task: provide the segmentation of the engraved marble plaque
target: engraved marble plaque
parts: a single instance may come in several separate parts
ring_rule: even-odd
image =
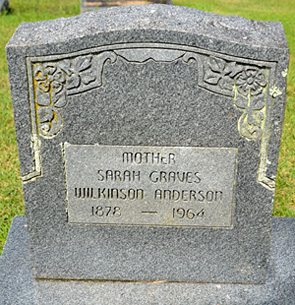
[[[215,227],[232,228],[233,204],[233,196],[235,180],[236,148],[163,147],[126,146],[72,145],[66,143],[64,149],[68,207],[68,222],[73,223],[85,223],[135,225],[170,226]]]

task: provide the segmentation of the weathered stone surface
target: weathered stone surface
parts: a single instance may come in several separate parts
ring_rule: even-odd
[[[159,5],[114,8],[70,18],[43,22],[21,24],[7,45],[7,55],[26,208],[33,276],[38,278],[169,281],[244,283],[264,283],[269,251],[274,185],[286,96],[286,73],[288,66],[288,48],[282,25],[276,22],[259,22],[232,16],[220,16],[188,8]],[[232,226],[215,228],[209,225],[203,227],[138,225],[73,223],[69,222],[67,175],[64,153],[65,143],[76,146],[143,147],[172,147],[237,151],[232,202],[227,201],[226,206],[232,205]],[[199,206],[197,202],[187,203],[183,200],[171,203],[170,217],[174,209],[185,209],[185,215],[193,215],[188,210],[196,211]],[[214,170],[205,174],[214,181]],[[93,165],[93,172],[100,170]],[[192,167],[191,172],[199,171]]]
[[[192,305],[199,304],[210,305],[215,304],[238,305],[293,305],[295,298],[295,238],[295,218],[274,218],[266,283],[262,285],[218,284],[209,284],[149,282],[144,283],[136,282],[118,282],[106,281],[102,282],[86,281],[40,280],[32,278],[29,255],[27,231],[25,217],[18,216],[13,222],[0,262],[0,304],[5,305],[17,304],[26,305],[44,305],[77,304],[98,305],[103,304],[134,305],[153,304],[162,305],[166,304],[177,305],[181,304]]]

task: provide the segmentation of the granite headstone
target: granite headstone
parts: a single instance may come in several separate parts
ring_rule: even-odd
[[[0,12],[7,11],[9,11],[9,4],[8,0],[0,0]]]
[[[286,97],[286,81],[289,53],[282,25],[277,22],[258,22],[234,16],[221,16],[188,8],[159,5],[144,5],[109,9],[51,21],[21,24],[6,47],[27,219],[29,247],[33,277],[47,279],[93,279],[106,280],[241,283],[264,283],[268,262],[276,172]]]

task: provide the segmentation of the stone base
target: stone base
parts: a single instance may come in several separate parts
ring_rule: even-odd
[[[93,304],[140,305],[144,304],[215,305],[279,305],[290,305],[295,304],[295,218],[273,218],[272,241],[270,251],[269,264],[266,284],[262,285],[203,284],[155,282],[123,282],[101,281],[81,281],[41,280],[33,279],[31,274],[28,247],[26,220],[25,216],[16,216],[13,221],[0,262],[0,304],[4,305],[19,304],[48,304],[52,305],[69,304]]]

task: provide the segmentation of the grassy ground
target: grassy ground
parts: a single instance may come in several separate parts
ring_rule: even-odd
[[[21,0],[9,0],[12,10],[10,14],[0,14],[0,116],[1,120],[0,127],[0,164],[1,168],[0,175],[0,254],[5,241],[13,217],[18,214],[24,214],[24,206],[23,202],[15,136],[14,131],[13,117],[7,72],[7,68],[4,49],[5,45],[19,24],[26,21],[36,21],[71,16],[79,13],[80,0],[61,1],[57,0],[46,1],[36,0],[25,1]],[[263,0],[259,1],[253,0],[175,0],[174,4],[188,6],[221,14],[231,14],[240,15],[246,18],[261,20],[277,20],[283,23],[290,48],[291,59],[288,80],[288,99],[279,164],[274,214],[276,216],[295,216],[295,135],[295,116],[291,116],[295,111],[295,19],[291,17],[295,15],[295,0],[283,0],[279,1],[271,0]]]

